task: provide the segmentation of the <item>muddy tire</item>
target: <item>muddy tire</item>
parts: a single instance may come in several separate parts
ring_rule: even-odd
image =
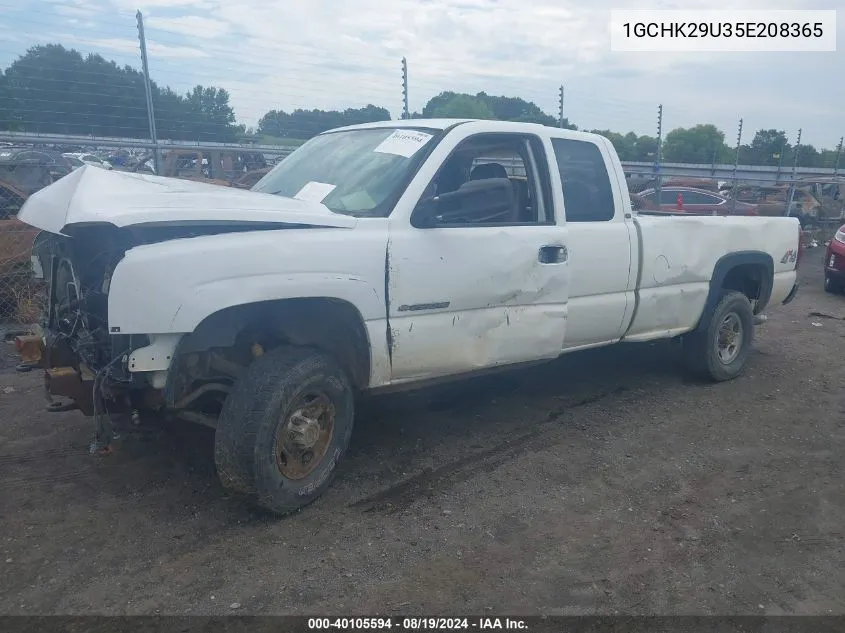
[[[753,341],[754,331],[754,317],[751,304],[746,296],[741,293],[733,291],[723,291],[719,301],[709,318],[704,329],[686,336],[683,341],[683,353],[685,365],[695,376],[708,380],[718,382],[734,379],[742,373]]]
[[[352,431],[354,414],[354,394],[347,375],[330,356],[309,348],[284,347],[275,349],[255,360],[234,387],[221,412],[215,436],[215,462],[219,478],[226,488],[246,496],[253,504],[279,515],[287,514],[312,502],[328,487],[338,463],[347,449]]]

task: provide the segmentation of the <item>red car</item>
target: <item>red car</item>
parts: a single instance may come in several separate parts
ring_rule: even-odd
[[[632,196],[632,200],[635,204],[635,210],[649,212],[686,213],[694,215],[731,215],[754,216],[758,215],[756,205],[731,199],[714,192],[690,187],[668,186],[661,188],[660,205],[656,204],[656,189],[650,189]]]
[[[830,241],[826,250],[824,265],[824,287],[827,292],[832,293],[841,293],[845,287],[845,225],[842,225],[837,231],[834,237]]]

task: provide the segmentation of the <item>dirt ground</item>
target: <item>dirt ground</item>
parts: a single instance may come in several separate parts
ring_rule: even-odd
[[[845,520],[843,392],[845,381],[845,299],[822,292],[821,247],[808,252],[801,268],[802,288],[793,304],[770,311],[744,377],[721,386],[690,381],[678,370],[671,345],[626,346],[571,355],[551,364],[414,394],[386,396],[364,403],[349,452],[331,489],[313,505],[286,519],[269,518],[226,496],[214,476],[211,432],[202,428],[151,429],[127,440],[119,454],[99,459],[86,454],[93,427],[80,413],[46,413],[38,373],[18,374],[7,350],[0,363],[0,613],[11,614],[440,613],[845,614]]]

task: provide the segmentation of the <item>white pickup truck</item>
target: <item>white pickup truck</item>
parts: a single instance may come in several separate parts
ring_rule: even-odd
[[[325,489],[350,440],[357,392],[411,386],[557,357],[572,351],[611,344],[680,337],[689,368],[714,382],[734,378],[744,369],[758,316],[767,307],[793,299],[801,246],[796,218],[738,217],[648,217],[633,213],[622,167],[611,143],[601,136],[523,123],[453,120],[408,120],[361,125],[328,131],[305,143],[248,191],[186,181],[84,167],[28,198],[19,219],[41,229],[33,249],[33,267],[50,282],[50,303],[43,324],[43,364],[49,391],[98,420],[97,446],[107,445],[123,419],[151,411],[216,427],[215,458],[221,482],[280,515],[309,503]]]

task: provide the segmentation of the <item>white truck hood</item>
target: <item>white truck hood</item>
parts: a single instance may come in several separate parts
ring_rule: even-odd
[[[111,171],[85,165],[29,197],[18,214],[20,220],[39,229],[60,234],[71,224],[107,223],[120,227],[157,224],[178,225],[224,224],[242,222],[296,224],[336,228],[353,228],[357,221],[354,217],[334,213],[320,203],[306,201],[205,183],[141,174]]]

